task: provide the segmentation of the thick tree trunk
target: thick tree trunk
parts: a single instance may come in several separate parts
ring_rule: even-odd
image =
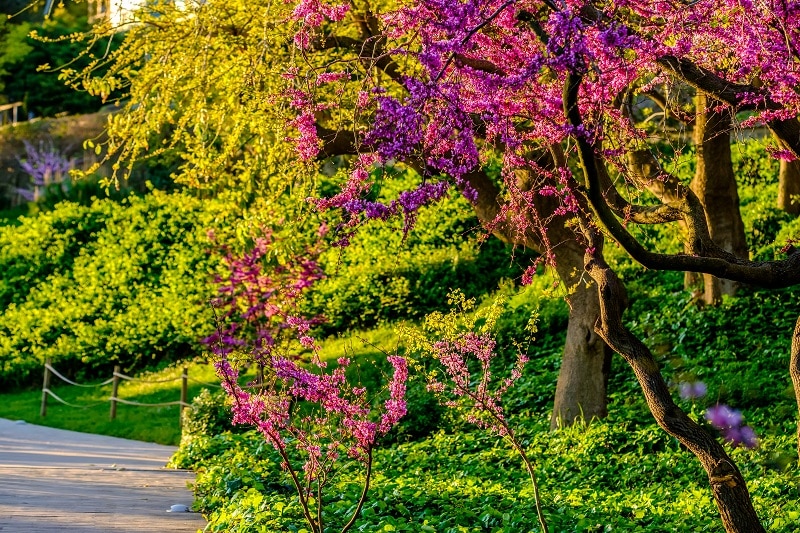
[[[593,281],[585,277],[582,264],[584,251],[574,240],[557,248],[557,271],[562,282],[569,288],[575,289],[567,299],[570,310],[565,345],[557,385],[551,421],[552,428],[573,424],[578,421],[589,422],[593,419],[607,417],[607,384],[611,361],[612,351],[596,333],[594,327],[600,315],[600,307],[597,290]]]
[[[793,214],[800,215],[800,160],[789,161],[781,160],[780,165],[779,181],[778,200],[778,208]]]
[[[622,310],[618,302],[624,299],[624,287],[616,275],[605,262],[599,249],[594,256],[587,256],[586,269],[598,286],[601,310],[601,320],[597,326],[597,332],[616,352],[620,353],[633,370],[642,389],[651,412],[658,423],[664,430],[675,437],[695,455],[708,475],[714,499],[726,531],[730,533],[759,533],[765,531],[756,514],[743,476],[719,442],[688,416],[673,402],[667,385],[652,354],[647,347],[622,324]]]
[[[566,227],[566,217],[558,216],[549,221],[547,231],[551,243],[558,275],[565,289],[574,288],[574,292],[569,298],[570,310],[566,341],[559,374],[551,419],[551,426],[571,425],[581,419],[586,421],[607,416],[607,398],[606,389],[612,352],[594,332],[594,325],[599,316],[599,301],[594,283],[583,275],[584,251],[586,247],[578,244],[573,229]],[[495,184],[481,171],[465,176],[470,185],[478,194],[473,206],[478,217],[502,240],[520,245],[541,253],[546,252],[544,244],[531,232],[521,234],[514,225],[498,220],[500,208],[497,198],[500,193]],[[535,209],[542,219],[546,219],[560,205],[553,197],[537,196]],[[520,179],[520,189],[526,190],[531,186],[524,181],[529,177],[521,172]]]
[[[731,108],[717,109],[723,104],[700,93],[697,98],[697,115],[695,129],[695,140],[697,148],[697,163],[696,172],[691,187],[704,206],[711,238],[716,244],[739,257],[748,258],[748,251],[744,231],[744,226],[739,209],[739,197],[731,159],[730,134],[733,118]],[[736,290],[736,284],[728,280],[723,280],[704,273],[704,300],[710,304],[717,304],[723,295],[733,295]]]
[[[790,356],[790,373],[793,384],[796,399],[798,406],[798,440],[797,444],[798,456],[800,460],[800,318],[798,318],[792,340]]]

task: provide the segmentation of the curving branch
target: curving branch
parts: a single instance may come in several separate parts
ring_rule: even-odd
[[[586,182],[586,193],[593,211],[609,233],[626,251],[633,258],[649,269],[700,272],[735,281],[770,288],[786,287],[800,284],[800,250],[792,252],[786,260],[757,262],[739,258],[715,245],[710,240],[702,206],[696,196],[687,192],[688,209],[684,218],[690,231],[689,248],[692,254],[662,254],[649,251],[623,226],[609,206],[603,194],[594,148],[583,136],[576,135],[581,168]],[[567,78],[564,90],[564,108],[569,122],[576,128],[583,123],[578,106],[578,94],[583,76],[571,72]]]
[[[684,214],[681,209],[683,204],[676,199],[668,203],[664,202],[654,206],[644,206],[631,203],[620,194],[602,162],[596,161],[595,166],[598,170],[599,185],[605,200],[614,214],[627,222],[631,222],[639,224],[658,224],[678,221],[683,219]]]
[[[359,60],[365,63],[367,68],[376,67],[385,73],[389,78],[398,83],[402,83],[402,74],[398,65],[390,54],[385,51],[386,36],[379,34],[367,35],[360,39],[347,36],[335,35],[318,37],[311,42],[311,51],[323,51],[338,48],[349,50],[358,56]],[[365,31],[371,26],[365,23],[361,29]]]
[[[783,105],[773,100],[769,94],[751,84],[741,84],[730,82],[709,70],[697,65],[689,59],[672,56],[663,56],[657,60],[658,65],[665,71],[679,78],[688,84],[739,110],[755,110],[759,111],[768,110],[778,111],[784,109]],[[768,121],[767,125],[795,156],[800,157],[800,122],[795,118],[779,119]],[[759,103],[745,103],[745,95],[757,95],[761,96]]]
[[[598,286],[601,313],[594,330],[611,348],[622,356],[634,371],[650,410],[659,425],[667,432],[675,437],[695,455],[707,473],[714,498],[727,531],[731,533],[756,533],[765,531],[754,510],[744,478],[721,444],[673,402],[668,386],[651,351],[625,327],[622,318],[622,308],[618,303],[625,293],[623,284],[602,257],[602,240],[592,231],[595,254],[587,254],[585,269]]]
[[[694,125],[696,121],[694,116],[671,104],[665,96],[659,92],[653,89],[643,92],[642,93],[655,103],[666,113],[676,118],[685,124],[690,127]]]

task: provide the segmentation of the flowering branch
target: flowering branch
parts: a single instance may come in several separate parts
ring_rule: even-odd
[[[517,359],[508,376],[498,381],[494,379],[492,364],[496,359],[496,343],[489,333],[501,311],[503,300],[498,300],[489,308],[476,312],[473,317],[467,314],[474,309],[474,300],[465,298],[460,292],[456,291],[449,296],[450,303],[458,307],[447,315],[433,313],[426,318],[426,327],[442,340],[431,342],[426,334],[408,329],[401,329],[400,334],[405,337],[410,350],[426,353],[439,363],[441,371],[429,372],[427,389],[441,397],[450,397],[442,402],[449,407],[464,410],[466,420],[508,441],[523,461],[531,480],[537,517],[542,531],[546,533],[548,529],[544,514],[534,465],[513,430],[502,407],[502,397],[521,376],[528,357],[518,351]],[[529,329],[534,330],[534,323],[530,322]],[[480,319],[484,324],[477,326]]]
[[[225,390],[232,399],[233,423],[253,425],[276,450],[281,458],[281,466],[290,476],[305,518],[313,533],[325,531],[323,493],[342,451],[351,459],[364,465],[366,472],[363,488],[356,509],[340,532],[345,533],[353,526],[367,497],[371,479],[373,450],[379,438],[389,432],[406,413],[405,395],[408,372],[406,360],[398,355],[386,358],[395,370],[388,384],[388,396],[379,415],[374,413],[364,388],[354,387],[347,382],[346,372],[351,360],[341,357],[336,368],[326,373],[327,363],[320,358],[320,348],[309,332],[314,321],[298,315],[297,308],[301,297],[323,274],[312,258],[295,256],[284,264],[270,269],[265,268],[262,261],[272,241],[268,236],[257,240],[254,249],[239,258],[229,254],[226,260],[230,269],[230,277],[219,280],[221,298],[215,303],[228,307],[224,317],[230,322],[225,330],[220,326],[215,334],[206,339],[215,357],[215,368]],[[300,347],[313,353],[310,366],[301,366],[296,359],[275,352],[276,339],[290,335],[297,339]],[[264,369],[264,374],[257,386],[249,390],[239,385],[239,366],[254,360]],[[304,459],[301,469],[295,466],[291,459],[298,456]],[[247,338],[246,334],[255,335],[255,341]]]

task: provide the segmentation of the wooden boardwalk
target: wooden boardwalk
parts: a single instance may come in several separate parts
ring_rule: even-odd
[[[176,448],[167,446],[102,436],[79,433],[0,419],[0,532],[5,533],[98,533],[113,532],[136,533],[194,533],[206,526],[202,516],[196,513],[169,513],[165,511],[175,504],[191,505],[192,495],[186,484],[194,479],[192,473],[162,468]]]

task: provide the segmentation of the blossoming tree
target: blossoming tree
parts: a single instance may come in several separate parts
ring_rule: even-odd
[[[145,16],[133,44],[118,52],[110,76],[87,82],[92,91],[110,93],[121,80],[131,82],[131,104],[109,124],[111,156],[132,160],[152,149],[187,148],[185,171],[190,180],[203,181],[223,172],[248,175],[289,141],[303,162],[344,155],[349,176],[336,196],[311,199],[317,208],[343,211],[342,237],[367,220],[403,216],[411,228],[418,207],[438,200],[453,186],[469,199],[489,232],[541,252],[540,262],[554,268],[572,290],[572,314],[559,390],[560,398],[604,395],[603,379],[587,382],[582,376],[603,376],[606,344],[631,366],[656,421],[695,454],[704,469],[727,532],[763,532],[742,475],[721,444],[675,404],[651,351],[624,325],[625,287],[603,255],[609,240],[647,268],[700,273],[726,281],[779,288],[800,283],[800,253],[790,246],[774,261],[754,262],[727,237],[738,231],[721,227],[729,220],[714,203],[718,191],[728,204],[736,203],[729,179],[694,190],[669,171],[675,165],[662,148],[674,140],[673,118],[703,127],[696,158],[705,180],[715,179],[715,146],[728,146],[732,129],[763,125],[777,139],[770,154],[788,162],[800,157],[800,3],[796,0],[618,0],[605,2],[581,0],[411,0],[395,3],[355,2],[344,4],[313,0],[274,3],[255,0],[246,3],[206,2],[180,18],[184,32],[163,33],[164,18]],[[370,201],[366,195],[388,165],[404,167],[418,177],[418,185],[387,204]],[[651,250],[637,235],[637,226],[668,224],[683,235],[684,249],[680,254]],[[795,390],[800,388],[799,320],[791,359]],[[180,55],[182,67],[163,77],[157,62],[175,62]],[[643,121],[645,109],[661,106],[663,121]],[[216,59],[225,60],[225,70],[211,70]],[[159,132],[157,140],[140,136],[141,131]],[[571,341],[578,356],[570,359]],[[284,169],[299,176],[297,166]]]
[[[298,145],[300,156],[347,152],[357,155],[349,182],[336,197],[318,202],[320,208],[339,207],[361,218],[384,218],[397,212],[412,218],[415,206],[441,197],[444,181],[460,188],[482,214],[489,228],[521,240],[535,240],[545,262],[558,265],[555,252],[567,239],[584,247],[584,270],[597,286],[601,312],[593,330],[632,366],[656,421],[691,450],[706,470],[722,520],[728,531],[762,531],[742,476],[721,445],[676,405],[649,349],[624,326],[625,287],[603,257],[604,242],[610,238],[647,268],[700,272],[736,282],[778,287],[800,283],[800,253],[791,248],[784,259],[756,263],[713,240],[717,222],[709,197],[701,197],[668,172],[653,144],[652,132],[636,123],[637,108],[651,93],[697,93],[698,117],[726,134],[743,112],[741,127],[763,123],[779,141],[772,154],[788,161],[800,157],[800,92],[800,3],[767,1],[627,2],[540,1],[452,2],[420,0],[380,13],[306,0],[298,3],[291,16],[297,23],[295,42],[305,59],[291,75],[299,82],[291,105],[297,109]],[[400,160],[420,173],[420,187],[386,206],[360,199],[369,184],[368,168]],[[343,123],[333,125],[316,115],[334,105],[305,84],[354,79],[355,65],[370,67],[372,77],[357,79],[359,94]],[[629,226],[681,222],[685,235],[685,253],[669,254],[648,250]],[[500,179],[494,182],[481,168],[493,156],[503,161]],[[336,62],[316,58],[315,51],[334,48],[342,51]],[[359,21],[359,38],[340,33],[347,19]],[[555,239],[553,228],[573,229],[572,236]]]

